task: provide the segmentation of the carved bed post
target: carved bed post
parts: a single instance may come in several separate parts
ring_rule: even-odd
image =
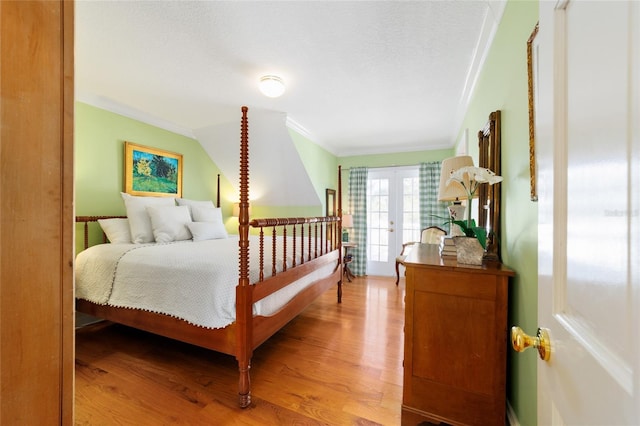
[[[217,174],[217,190],[216,203],[216,207],[219,208],[220,208],[220,174]]]
[[[342,272],[342,263],[343,259],[341,243],[342,241],[342,191],[341,164],[338,167],[338,179],[337,214],[340,219],[337,224],[337,234],[336,238],[337,242],[337,248],[339,252],[339,257],[338,261]],[[341,303],[342,293],[342,279],[344,275],[341,271],[339,282],[337,286],[337,295],[338,303]]]
[[[248,108],[243,105],[242,110],[240,156],[240,193],[239,216],[239,282],[236,288],[236,323],[237,331],[236,342],[237,346],[236,357],[239,367],[239,403],[242,408],[246,408],[251,404],[250,383],[250,372],[252,352],[252,288],[249,281],[249,200],[248,127],[247,114]]]

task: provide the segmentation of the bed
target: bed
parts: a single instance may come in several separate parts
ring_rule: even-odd
[[[239,375],[238,393],[240,407],[245,408],[251,404],[250,366],[253,350],[288,323],[320,295],[335,285],[337,290],[337,303],[341,303],[342,286],[341,225],[341,178],[338,170],[338,208],[335,216],[300,218],[249,219],[249,153],[247,107],[242,107],[240,147],[240,192],[238,237],[211,240],[170,242],[165,244],[100,244],[89,248],[88,223],[108,219],[127,219],[123,216],[77,216],[76,221],[84,224],[85,249],[76,257],[76,310],[94,316],[234,356],[238,361]],[[181,293],[174,288],[200,285],[213,279],[207,268],[211,257],[227,266],[218,278],[222,284],[213,287],[224,287],[218,293],[200,289]],[[174,309],[178,301],[186,301],[176,312],[143,301],[141,283],[126,284],[125,277],[147,282],[144,286],[158,289],[148,293],[149,300],[157,299]],[[144,268],[160,268],[159,278],[140,279],[151,275],[141,266],[145,259],[155,259],[155,265]],[[103,293],[98,298],[88,295],[85,287],[99,287]],[[198,276],[200,272],[192,273],[195,267],[189,262],[202,263],[205,277]],[[209,306],[212,300],[223,307],[221,315],[211,313],[219,308]],[[101,275],[85,265],[100,262],[97,270],[102,270]],[[175,270],[180,265],[186,265],[190,273]],[[210,301],[204,306],[196,306],[200,299]],[[216,206],[220,207],[219,180]],[[111,258],[104,258],[105,252],[110,252]],[[170,285],[173,278],[180,285]],[[106,264],[119,270],[106,269]],[[96,251],[95,258],[88,254]],[[231,263],[230,256],[238,259]]]

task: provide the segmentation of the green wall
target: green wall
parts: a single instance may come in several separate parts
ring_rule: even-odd
[[[75,107],[75,203],[76,215],[125,215],[125,209],[120,194],[124,187],[124,140],[143,145],[176,152],[183,155],[183,197],[201,200],[216,200],[216,180],[220,171],[196,140],[180,135],[77,101]],[[224,194],[233,191],[231,184],[221,175],[221,200],[224,217],[231,217],[232,205],[226,201]],[[76,248],[83,247],[76,241]]]
[[[77,101],[75,115],[75,157],[76,211],[77,215],[124,214],[125,210],[120,194],[124,186],[124,142],[128,141],[143,145],[176,152],[183,155],[183,198],[216,200],[216,185],[217,175],[220,171],[196,140],[180,135]],[[220,192],[230,191],[231,185],[224,179],[224,184]],[[230,206],[222,206],[230,210]]]
[[[325,201],[327,188],[337,190],[337,158],[332,154],[327,151],[307,138],[292,130],[288,130],[290,135],[317,194],[322,203],[321,209],[316,208],[308,209],[309,213],[305,213],[304,216],[321,216],[325,214],[326,210],[326,205]]]
[[[76,101],[75,122],[75,167],[76,215],[125,215],[125,210],[120,194],[124,187],[124,140],[182,154],[184,163],[183,180],[183,197],[202,200],[210,199],[215,202],[217,174],[222,173],[197,140],[184,136],[96,107]],[[337,160],[333,155],[294,131],[289,131],[322,205],[309,206],[252,206],[252,217],[302,217],[324,215],[325,188],[336,188],[337,176]],[[236,192],[231,183],[221,174],[221,205],[228,232],[237,234],[237,218],[232,217],[232,201]],[[78,226],[76,245],[78,250],[82,248],[82,231]],[[91,243],[98,243],[99,239],[93,238]],[[97,233],[91,232],[92,236],[97,237]]]
[[[485,124],[491,111],[501,110],[502,160],[502,193],[501,220],[503,232],[501,238],[501,251],[504,263],[515,270],[517,274],[510,287],[509,324],[520,325],[526,332],[535,334],[537,327],[537,203],[530,201],[527,74],[526,59],[526,43],[538,19],[538,1],[508,0],[502,20],[479,78],[460,131],[469,128],[471,155],[477,160],[477,144],[471,142],[472,138]],[[534,350],[517,355],[509,348],[508,357],[508,399],[521,425],[537,425],[537,362]]]

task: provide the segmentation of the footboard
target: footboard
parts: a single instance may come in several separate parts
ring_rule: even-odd
[[[269,327],[263,326],[259,331],[256,326],[257,319],[254,317],[253,347],[255,348],[304,309],[315,297],[309,300],[305,293],[318,295],[332,285],[337,284],[337,302],[341,303],[342,290],[341,273],[340,239],[337,238],[337,226],[339,219],[335,217],[313,217],[309,218],[291,218],[257,219],[250,221],[250,227],[259,229],[259,250],[258,257],[259,280],[252,284],[252,303],[255,303],[321,268],[332,268],[330,274],[317,280],[305,290],[297,294],[282,310],[289,314],[274,315],[269,319],[273,324]],[[265,247],[265,234],[270,234],[272,247]],[[270,252],[271,264],[265,264],[265,251]],[[277,240],[281,241],[280,248],[276,244]],[[316,287],[316,290],[309,290],[309,287]],[[281,264],[276,263],[277,257]],[[256,259],[254,254],[250,259]],[[252,269],[257,265],[251,265]]]
[[[276,277],[278,267],[276,260],[278,254],[276,244],[277,238],[281,236],[283,240],[281,256],[282,262],[281,268],[283,273],[292,268],[303,265],[341,247],[341,242],[338,236],[338,217],[284,218],[262,219],[255,219],[250,222],[250,227],[259,229],[259,276],[258,283],[264,282],[266,277]],[[272,245],[272,265],[264,265],[265,252],[264,241],[265,229],[270,230]],[[272,288],[259,297],[254,291],[253,303],[285,286],[283,282],[279,287],[273,284]],[[288,253],[291,253],[292,265],[287,266]],[[290,240],[292,247],[287,247],[288,236],[292,236]]]
[[[248,243],[243,249],[242,236],[240,239],[240,275],[239,284],[236,288],[236,322],[238,326],[237,353],[240,375],[239,394],[241,408],[250,405],[250,390],[249,369],[253,350],[296,316],[321,294],[332,286],[337,284],[337,301],[341,304],[342,290],[341,245],[340,234],[340,217],[285,218],[253,219],[245,229],[252,228],[258,231],[258,246],[257,265],[249,265],[248,259],[256,260],[255,253],[250,257]],[[325,273],[299,292],[284,306],[276,313],[267,317],[255,317],[252,312],[253,304],[313,273],[322,269]],[[249,266],[253,270],[258,269],[258,278],[256,282],[249,284],[248,275]],[[265,244],[266,236],[270,237],[270,244]],[[264,259],[271,259],[268,264]],[[330,267],[330,273],[325,275]]]

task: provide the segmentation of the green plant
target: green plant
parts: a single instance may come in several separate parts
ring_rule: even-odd
[[[460,220],[456,220],[451,217],[447,217],[435,215],[431,215],[437,218],[443,220],[442,226],[448,225],[451,233],[452,226],[456,225],[460,227],[465,236],[469,237],[473,237],[477,238],[483,248],[486,249],[486,245],[487,235],[485,228],[476,226],[475,219]],[[470,221],[470,225],[469,227],[468,221]]]
[[[470,219],[466,220],[456,220],[450,221],[454,224],[458,225],[462,230],[466,237],[473,237],[477,238],[483,249],[486,249],[486,245],[487,235],[485,228],[476,226],[474,219]]]
[[[486,249],[486,240],[487,236],[485,228],[476,226],[475,222],[471,217],[471,202],[480,184],[486,183],[490,185],[501,182],[504,179],[490,170],[485,168],[471,166],[467,166],[458,169],[452,172],[447,184],[453,181],[459,183],[464,189],[467,195],[468,202],[467,205],[467,220],[451,220],[451,223],[459,225],[466,237],[476,237],[484,249]]]

